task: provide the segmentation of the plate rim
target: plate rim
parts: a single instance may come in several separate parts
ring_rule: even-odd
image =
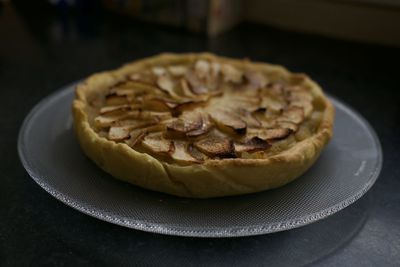
[[[228,230],[219,228],[219,227],[197,230],[190,229],[182,226],[177,227],[156,223],[142,222],[138,219],[124,218],[122,215],[117,218],[105,213],[98,213],[78,203],[59,190],[41,180],[31,169],[29,165],[29,161],[24,154],[23,136],[31,120],[42,107],[50,101],[58,99],[71,92],[80,81],[76,81],[62,87],[43,98],[30,109],[23,121],[19,130],[17,145],[18,154],[21,162],[24,168],[28,174],[39,186],[56,199],[70,207],[94,218],[114,224],[133,229],[148,232],[176,236],[214,238],[253,236],[284,231],[307,225],[332,215],[352,204],[363,196],[372,186],[376,181],[381,171],[383,162],[383,157],[382,148],[377,134],[368,121],[357,111],[337,98],[329,94],[326,94],[336,107],[338,106],[363,124],[371,135],[377,150],[378,155],[376,164],[368,178],[368,182],[358,191],[350,197],[327,208],[317,212],[277,223],[270,223],[266,225],[249,226],[245,227],[235,227]]]

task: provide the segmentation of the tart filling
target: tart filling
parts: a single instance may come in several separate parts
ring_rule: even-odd
[[[162,64],[151,66],[129,74],[122,80],[106,89],[102,94],[98,94],[91,102],[92,126],[99,135],[111,141],[129,145],[132,149],[149,154],[164,161],[180,164],[199,164],[211,159],[241,158],[250,159],[261,159],[269,157],[291,147],[316,132],[322,113],[318,100],[305,83],[306,76],[300,74],[289,77],[277,77],[251,67],[251,62],[245,61],[241,67],[219,60],[198,59],[192,61],[166,65]]]

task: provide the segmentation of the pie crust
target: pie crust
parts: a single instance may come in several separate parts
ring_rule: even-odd
[[[280,187],[299,177],[313,164],[332,136],[334,113],[333,105],[324,95],[320,87],[306,75],[292,73],[280,66],[221,57],[208,53],[175,54],[166,53],[130,63],[116,70],[94,74],[77,86],[73,107],[74,127],[83,152],[99,166],[114,177],[141,187],[178,196],[197,198],[205,198],[245,194]]]

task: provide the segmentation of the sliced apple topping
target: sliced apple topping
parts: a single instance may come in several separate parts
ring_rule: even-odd
[[[157,66],[152,68],[152,73],[156,76],[162,76],[166,74],[166,70],[165,68],[160,66]]]
[[[145,148],[155,153],[158,153],[165,154],[163,153],[170,154],[174,152],[174,146],[172,141],[164,138],[161,133],[156,133],[154,134],[148,135],[144,137],[143,141],[141,143]]]
[[[223,75],[224,79],[225,82],[240,83],[242,82],[243,76],[243,72],[239,70],[231,65],[227,64],[222,64],[221,67],[221,71]]]
[[[194,146],[200,151],[204,153],[209,156],[213,157],[228,158],[232,158],[236,157],[233,141],[227,138],[212,137],[208,137],[206,138],[201,140],[194,143]]]
[[[127,83],[128,81],[130,85],[134,85],[135,90],[137,88],[135,87],[139,85],[150,86],[154,86],[155,84],[154,74],[150,71],[147,70],[139,73],[135,73],[127,76]]]
[[[297,124],[303,121],[304,117],[304,113],[303,108],[294,106],[293,107],[289,107],[284,110],[282,116],[282,118],[288,121],[290,121]]]
[[[165,75],[164,75],[157,77],[157,84],[159,88],[167,93],[173,97],[178,98],[180,98],[176,93],[174,90],[174,85],[175,87],[173,80],[169,77]]]
[[[203,60],[199,60],[195,63],[195,67],[194,65],[196,75],[201,79],[205,79],[208,77],[210,70],[210,65],[208,61]]]
[[[116,127],[110,127],[108,138],[111,140],[117,141],[126,139],[130,137],[130,133],[132,129],[132,127],[130,126],[118,126]]]
[[[180,84],[182,92],[186,97],[196,98],[197,96],[198,95],[194,94],[190,88],[188,83],[186,79],[180,79]]]
[[[132,107],[128,104],[122,104],[124,105],[108,106],[102,107],[100,110],[100,114],[104,114],[116,111],[126,110],[130,110],[131,108]]]
[[[110,93],[114,93],[118,96],[123,96],[130,97],[134,96],[135,92],[132,88],[117,88],[119,87],[111,89]]]
[[[185,164],[186,163],[198,163],[201,161],[194,157],[189,153],[188,152],[186,146],[186,142],[182,141],[173,141],[174,149],[172,152],[169,152],[171,157],[178,162]]]
[[[125,140],[125,143],[131,147],[133,147],[140,143],[143,140],[147,133],[147,131],[143,129],[137,129],[135,130],[130,132],[129,137],[129,139]]]
[[[291,130],[292,132],[296,132],[298,129],[298,125],[295,123],[290,121],[286,121],[280,120],[282,121],[277,121],[276,126],[280,128],[285,128]]]
[[[252,137],[252,138],[244,142],[235,142],[234,147],[235,147],[235,151],[240,153],[243,152],[251,152],[262,151],[267,149],[271,146],[267,141],[262,139],[258,137]]]
[[[164,111],[166,112],[174,108],[178,105],[178,102],[172,99],[165,97],[160,97],[148,96],[143,98],[142,102],[143,108],[148,109],[146,110],[160,111]]]
[[[269,140],[282,139],[288,137],[292,132],[290,129],[286,128],[274,128],[270,129],[258,129],[250,132],[249,135],[254,137],[255,136],[260,138],[264,140]]]
[[[108,127],[114,124],[118,121],[122,120],[129,117],[131,115],[124,113],[123,114],[104,116],[97,116],[94,121],[95,121],[95,125],[98,127]]]
[[[189,87],[192,92],[196,95],[207,94],[209,90],[208,89],[206,86],[193,72],[189,71],[190,72],[186,73],[185,78],[189,84]]]
[[[193,157],[200,162],[205,160],[206,158],[206,156],[196,148],[193,144],[189,144],[187,148],[187,152]]]
[[[312,100],[312,96],[306,92],[304,91],[299,91],[301,90],[297,91],[291,92],[290,97],[289,95],[290,106],[294,106],[303,108],[304,113],[304,117],[309,117],[311,114],[313,110]]]
[[[229,102],[229,106],[235,109],[240,108],[244,109],[251,110],[257,109],[260,103],[259,99],[255,97],[248,97],[242,96],[244,97],[240,97],[234,96],[236,97],[232,97],[231,101]]]
[[[162,123],[158,123],[160,124],[157,124],[149,126],[142,128],[137,128],[131,131],[129,139],[126,139],[124,142],[130,146],[133,147],[140,143],[142,143],[141,142],[147,134],[151,133],[155,133],[163,131],[165,128],[165,127]]]
[[[209,119],[208,115],[204,114],[201,114],[201,119],[202,123],[200,128],[187,132],[186,135],[188,137],[197,137],[203,135],[207,133],[211,130],[213,126]]]
[[[248,127],[257,128],[261,127],[262,125],[262,123],[254,116],[253,116],[252,112],[249,111],[243,108],[239,108],[237,113],[241,115],[241,119],[246,123]]]
[[[187,71],[187,67],[182,65],[173,65],[168,67],[168,71],[170,72],[172,76],[179,77],[184,76]]]
[[[247,80],[248,80],[251,87],[251,88],[256,89],[263,88],[268,84],[268,80],[267,79],[262,73],[254,71],[248,71],[244,73]]]
[[[231,111],[220,109],[215,109],[209,113],[211,117],[215,122],[218,128],[225,132],[229,133],[230,134],[240,134],[242,135],[246,133],[247,124],[237,115],[235,115],[233,111]]]
[[[172,122],[167,125],[167,131],[175,133],[182,135],[184,135],[189,132],[200,129],[201,128],[203,124],[203,120],[201,114],[197,112],[191,112],[189,113],[184,113],[180,118],[176,119]]]
[[[314,98],[302,81],[289,77],[279,80],[273,75],[269,76],[261,71],[244,66],[243,68],[226,62],[222,63],[207,59],[200,59],[190,63],[175,63],[175,65],[155,66],[127,76],[126,80],[113,85],[105,96],[99,98],[99,104],[92,108],[98,111],[94,121],[96,131],[102,136],[112,141],[124,143],[131,147],[155,156],[167,157],[171,160],[182,165],[202,162],[216,158],[263,158],[280,150],[279,143],[299,137],[304,130],[315,131],[315,127],[309,130],[308,126],[314,115]]]
[[[286,103],[278,98],[269,96],[268,95],[263,97],[262,96],[260,107],[263,108],[267,109],[270,112],[274,113],[278,113],[282,111],[285,108],[286,104]]]
[[[105,105],[121,105],[126,104],[128,103],[128,99],[124,96],[120,96],[115,93],[111,93],[107,95],[106,94],[105,101]]]
[[[116,122],[114,126],[124,126],[129,127],[133,130],[134,129],[141,128],[153,125],[160,123],[160,119],[156,117],[152,117],[154,118],[142,119],[133,119],[123,120]]]
[[[210,66],[211,72],[211,77],[216,78],[219,76],[221,69],[221,65],[219,63],[215,62],[211,62]]]
[[[269,92],[276,96],[283,96],[285,94],[286,88],[285,84],[283,82],[277,81],[276,82],[270,83],[267,87]]]
[[[128,78],[129,80],[138,81],[141,79],[141,75],[139,73],[135,73],[128,76]]]
[[[132,118],[146,120],[157,119],[160,121],[162,121],[167,120],[172,118],[172,116],[170,112],[159,112],[144,110],[146,111],[140,111],[131,116],[134,117]]]
[[[192,110],[196,108],[205,104],[205,101],[200,98],[199,100],[185,100],[178,103],[174,108],[173,113],[178,114],[181,112],[188,110]]]

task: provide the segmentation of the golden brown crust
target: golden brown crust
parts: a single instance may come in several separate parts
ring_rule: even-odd
[[[182,59],[191,60],[198,58],[211,59],[217,59],[234,65],[243,65],[250,64],[253,69],[267,70],[269,74],[298,80],[299,76],[292,74],[282,67],[263,63],[257,63],[218,57],[208,53],[202,54],[163,54],[146,59],[134,62],[114,71],[100,73],[92,75],[84,82],[77,86],[76,97],[73,103],[74,126],[81,146],[86,155],[107,172],[119,179],[149,189],[179,196],[199,198],[204,198],[243,194],[261,191],[282,186],[295,179],[305,172],[315,161],[324,147],[332,136],[334,109],[331,103],[323,94],[319,86],[306,76],[302,75],[303,83],[310,88],[311,92],[321,107],[322,119],[316,131],[310,136],[298,142],[293,146],[267,158],[259,159],[234,158],[226,159],[211,159],[199,164],[193,164],[185,166],[174,163],[164,162],[148,154],[136,151],[124,143],[116,143],[98,135],[93,129],[89,122],[91,118],[87,111],[88,102],[93,95],[100,94],[113,85],[125,79],[127,75],[148,66],[159,64],[168,64]]]

